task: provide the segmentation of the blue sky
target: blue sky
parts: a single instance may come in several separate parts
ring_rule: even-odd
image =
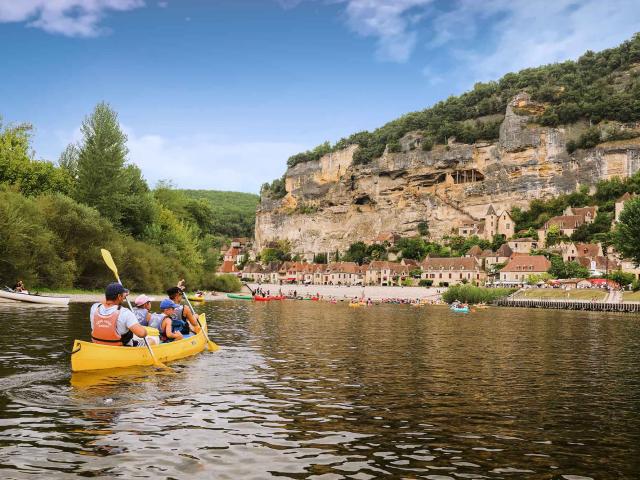
[[[356,131],[372,129],[406,112],[423,109],[450,95],[461,93],[478,81],[496,79],[509,71],[577,57],[587,49],[599,50],[617,45],[640,30],[640,6],[638,0],[537,0],[191,0],[0,0],[0,101],[0,114],[5,122],[30,122],[35,126],[34,147],[38,158],[55,160],[68,143],[79,140],[79,124],[99,100],[113,105],[129,137],[130,161],[139,165],[152,187],[160,179],[169,179],[179,187],[258,192],[260,184],[282,175],[288,156],[327,140],[335,141]]]

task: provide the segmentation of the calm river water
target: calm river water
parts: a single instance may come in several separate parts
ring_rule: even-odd
[[[329,479],[408,478],[449,479],[469,478],[596,479],[640,478],[640,319],[636,316],[493,308],[468,315],[454,314],[441,307],[415,308],[391,305],[355,309],[340,305],[288,301],[265,304],[227,301],[200,307],[207,312],[212,338],[224,348],[172,364],[179,375],[167,375],[148,368],[98,374],[71,375],[68,352],[75,337],[88,339],[88,305],[72,305],[67,309],[0,305],[0,319],[6,332],[0,340],[0,468],[1,478],[64,478],[75,477],[263,479],[272,477]]]

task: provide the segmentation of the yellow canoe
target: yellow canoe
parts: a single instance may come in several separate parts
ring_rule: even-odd
[[[75,339],[71,357],[71,368],[73,372],[137,366],[145,366],[155,364],[146,346],[136,347],[128,347],[104,345]],[[207,348],[207,327],[205,315],[201,313],[200,318],[203,328],[201,332],[195,336],[172,342],[151,346],[156,358],[163,363],[194,355]]]

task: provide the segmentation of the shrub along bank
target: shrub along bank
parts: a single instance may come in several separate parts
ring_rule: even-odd
[[[12,286],[18,278],[24,280],[29,288],[61,288],[100,289],[114,278],[101,259],[100,247],[111,251],[125,286],[139,291],[161,291],[184,277],[190,287],[209,289],[215,286],[220,247],[228,236],[252,236],[250,225],[237,221],[257,200],[257,196],[226,192],[180,191],[163,182],[154,189],[150,189],[138,168],[127,161],[126,135],[122,132],[115,113],[106,103],[100,103],[84,121],[81,129],[83,137],[79,143],[68,146],[56,164],[35,159],[31,143],[31,127],[27,125],[0,125],[0,285]],[[237,205],[232,209],[223,208],[229,202]]]
[[[500,298],[506,297],[515,291],[514,289],[502,288],[485,288],[467,284],[465,285],[457,285],[449,287],[446,292],[442,295],[442,299],[447,303],[451,303],[457,300],[461,302],[470,304],[485,303],[489,303]]]

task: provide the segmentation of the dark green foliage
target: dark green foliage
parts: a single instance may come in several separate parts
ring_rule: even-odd
[[[500,298],[506,297],[515,291],[514,289],[500,288],[485,288],[467,284],[462,285],[457,285],[449,287],[442,297],[445,302],[450,303],[457,301],[470,304],[489,303]]]
[[[0,225],[4,226],[4,234],[0,234],[0,251],[8,253],[1,258],[0,278],[10,285],[19,276],[32,285],[51,288],[70,287],[100,289],[113,278],[101,259],[99,248],[109,248],[117,262],[124,281],[130,288],[151,291],[160,291],[184,277],[189,284],[208,289],[213,283],[218,263],[220,246],[230,237],[252,237],[258,196],[233,192],[179,191],[163,181],[152,193],[137,166],[126,163],[126,138],[119,126],[115,112],[102,102],[82,124],[83,140],[80,145],[69,145],[59,159],[59,166],[31,159],[30,126],[0,128]],[[75,201],[63,194],[73,194]]]
[[[385,260],[387,257],[387,248],[383,245],[377,244],[367,245],[363,242],[357,242],[352,244],[342,256],[341,260],[354,262],[360,265],[377,260]]]
[[[431,287],[433,284],[433,280],[431,279],[421,279],[418,284],[419,286],[424,287]]]
[[[526,69],[516,73],[508,73],[497,82],[477,83],[471,91],[456,97],[452,96],[425,110],[409,113],[371,132],[358,132],[333,144],[324,143],[313,150],[292,156],[288,162],[289,167],[304,161],[315,160],[324,154],[352,145],[360,146],[354,155],[354,164],[365,164],[382,155],[387,144],[394,145],[402,136],[411,131],[421,131],[438,143],[445,143],[448,138],[455,137],[458,142],[471,143],[480,140],[491,140],[497,138],[500,120],[484,122],[477,119],[483,116],[504,113],[507,103],[517,94],[523,91],[529,92],[534,100],[548,104],[543,113],[536,118],[539,123],[548,126],[572,123],[581,118],[597,123],[605,119],[628,122],[640,120],[640,77],[632,75],[627,79],[624,88],[620,88],[621,73],[640,60],[640,34],[636,34],[633,38],[617,47],[597,53],[587,52],[576,61],[570,61]],[[592,135],[584,139],[585,145],[593,143],[596,136]]]
[[[574,261],[564,262],[561,256],[555,255],[549,255],[549,259],[551,262],[551,266],[548,272],[555,277],[560,279],[571,278],[588,278],[590,274],[589,270],[578,263]]]
[[[616,282],[620,285],[623,286],[631,285],[635,279],[635,275],[632,273],[623,272],[618,270],[608,274],[606,277],[607,278]]]
[[[388,145],[388,151],[391,153],[397,153],[401,152],[401,147],[400,143],[396,140],[392,140]]]
[[[327,264],[327,254],[325,253],[319,253],[314,255],[313,263],[320,264]]]
[[[259,200],[259,196],[249,193],[205,190],[178,190],[194,201],[185,207],[202,231],[213,235],[231,237],[253,237],[255,222],[255,213]]]
[[[285,181],[285,175],[279,179],[275,179],[270,183],[265,183],[261,186],[260,193],[261,196],[273,199],[279,199],[283,198],[286,194]]]
[[[611,224],[614,214],[602,211],[599,211],[593,223],[585,223],[577,228],[571,237],[571,241],[583,242],[587,243],[593,241],[598,234],[605,234],[609,232],[611,228]]]
[[[448,254],[442,251],[438,252],[434,252],[433,256],[461,256],[466,254],[473,246],[478,245],[483,250],[491,248],[491,242],[481,239],[478,236],[474,235],[470,237],[456,236],[445,237],[445,244],[451,250]]]
[[[428,237],[429,235],[429,227],[427,222],[423,221],[418,224],[417,227],[419,234],[424,237]]]
[[[33,160],[30,144],[32,127],[27,124],[3,126],[0,118],[0,184],[8,184],[13,185],[24,195],[33,196],[45,193],[70,193],[73,183],[73,177],[68,171],[55,167],[51,162]]]
[[[214,277],[211,285],[211,289],[216,291],[227,292],[238,292],[241,290],[242,286],[241,282],[237,276],[228,274],[221,274]]]
[[[324,155],[331,152],[332,148],[330,142],[326,142],[311,150],[294,155],[288,159],[287,163],[288,167],[292,167],[300,163],[311,161],[318,160]]]
[[[433,140],[429,137],[424,137],[421,144],[421,149],[426,152],[431,151],[433,148],[434,144]]]
[[[616,227],[613,233],[613,239],[616,249],[621,253],[623,257],[632,259],[637,265],[640,264],[640,198],[637,197],[626,202],[619,218],[619,222]]]

